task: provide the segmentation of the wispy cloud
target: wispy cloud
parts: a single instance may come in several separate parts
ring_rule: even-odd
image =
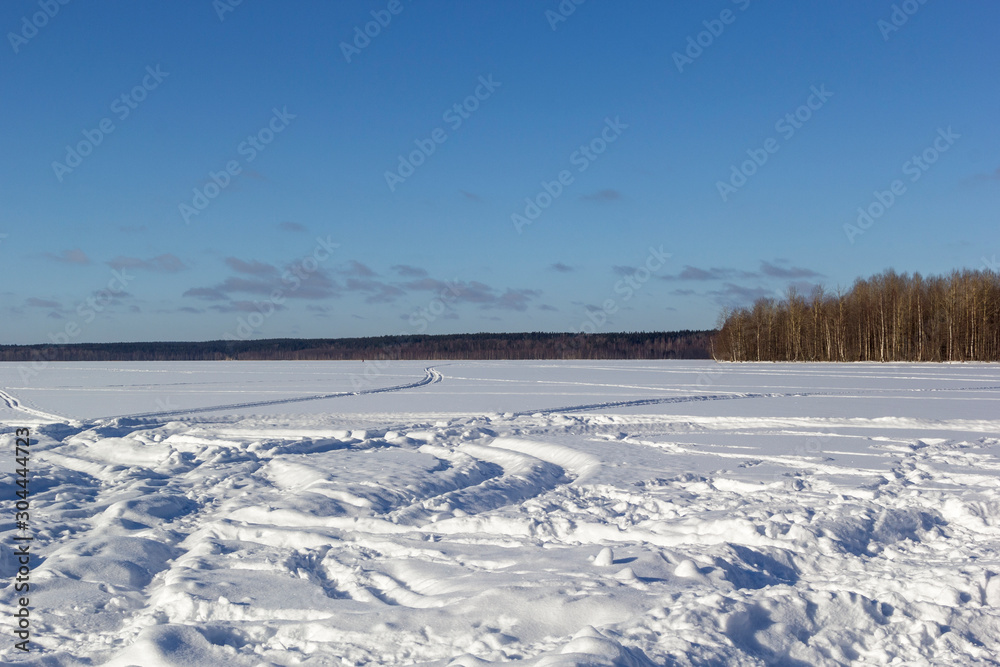
[[[360,278],[368,278],[377,276],[376,272],[366,265],[355,260],[351,260],[343,267],[338,269],[338,273],[346,276],[350,276]]]
[[[767,278],[796,279],[821,277],[822,274],[807,268],[792,266],[781,266],[788,263],[787,260],[778,259],[773,262],[761,261],[759,273],[733,268],[718,267],[702,268],[686,264],[678,274],[661,276],[661,279],[669,281],[731,281],[739,279],[754,279]]]
[[[287,298],[314,300],[337,297],[341,294],[341,286],[321,269],[303,275],[299,267],[289,265],[282,269],[274,265],[256,260],[247,261],[234,257],[227,257],[224,263],[237,274],[228,277],[219,284],[192,288],[184,292],[182,296],[211,301],[234,301],[228,306],[221,306],[239,309],[235,304],[240,301],[238,297],[249,295],[264,297],[269,297],[276,292]]]
[[[621,193],[617,190],[613,189],[604,189],[591,194],[581,196],[580,199],[586,201],[590,201],[603,202],[620,200],[622,197]]]
[[[416,278],[425,277],[429,274],[427,271],[421,268],[408,265],[395,265],[391,267],[399,276],[410,278]]]
[[[761,261],[761,273],[768,276],[786,279],[806,278],[819,277],[822,275],[812,270],[804,268],[791,266],[787,268],[777,266],[766,261]]]
[[[81,249],[73,249],[69,250],[65,250],[58,254],[49,253],[45,253],[46,257],[57,262],[70,264],[85,265],[91,263],[89,258]]]
[[[268,276],[277,275],[278,271],[276,266],[255,260],[245,261],[235,257],[229,257],[225,259],[225,264],[235,271],[248,275],[261,276]]]
[[[210,309],[221,312],[235,312],[246,310],[251,302],[247,297],[268,298],[278,289],[285,297],[312,300],[321,300],[353,293],[362,297],[365,303],[372,304],[394,303],[421,292],[436,292],[450,304],[472,304],[484,309],[524,311],[543,293],[539,290],[516,288],[499,289],[478,281],[445,281],[430,277],[425,270],[407,265],[396,265],[391,268],[398,276],[412,278],[404,281],[390,281],[379,279],[376,270],[356,260],[350,260],[334,271],[342,277],[340,283],[321,271],[315,271],[299,281],[289,280],[294,274],[291,267],[281,270],[276,266],[265,262],[230,257],[225,259],[225,265],[235,273],[218,284],[192,287],[183,293],[184,297],[210,302]],[[317,306],[309,309],[320,315],[330,314],[325,306]]]
[[[313,317],[327,319],[331,318],[338,314],[337,312],[333,307],[315,304],[306,305],[306,310],[313,313]]]
[[[426,291],[441,290],[449,289],[449,283],[428,277],[423,277],[418,279],[403,283],[403,287],[410,290]]]
[[[478,202],[483,201],[481,196],[477,194],[463,190],[460,190],[460,193],[467,199],[471,201]]]
[[[529,289],[507,289],[504,293],[497,298],[495,304],[487,307],[495,307],[501,309],[507,309],[521,311],[526,310],[532,299],[541,295],[541,291]]]
[[[226,293],[216,288],[203,287],[189,289],[183,293],[184,297],[198,298],[199,299],[213,301],[219,301],[226,300],[228,297]]]
[[[730,268],[724,268],[714,267],[707,269],[700,268],[695,266],[685,265],[678,274],[661,276],[661,279],[670,281],[674,280],[683,281],[697,281],[730,280],[737,278],[758,278],[758,274]]]
[[[549,268],[558,272],[566,273],[574,271],[574,268],[565,264],[561,262],[557,262],[549,266]]]
[[[361,292],[366,294],[365,303],[389,303],[405,295],[405,291],[397,286],[391,285],[381,281],[365,278],[348,278],[345,287],[346,291],[354,291]]]
[[[223,313],[259,312],[260,308],[258,302],[243,300],[233,301],[226,304],[215,304],[208,307],[212,310]],[[288,307],[282,304],[271,303],[275,310],[284,310]]]
[[[50,300],[31,297],[26,300],[24,305],[28,307],[43,308],[53,308],[58,309],[62,307],[60,303]]]
[[[419,280],[411,281],[403,285],[406,289],[418,291],[436,291],[445,294],[451,302],[476,304],[485,309],[504,309],[521,311],[526,310],[531,301],[542,294],[541,291],[529,289],[512,289],[508,288],[502,292],[495,288],[478,281],[457,281],[447,282],[429,278],[424,278]]]
[[[307,231],[306,227],[299,223],[291,221],[283,221],[278,226],[281,230],[289,232],[297,233],[301,233]]]
[[[134,257],[118,256],[106,263],[114,269],[121,269],[126,268],[166,273],[175,273],[183,270],[187,268],[183,261],[174,255],[168,253],[146,260]]]
[[[1000,168],[998,168],[991,172],[976,174],[969,178],[966,182],[991,182],[1000,181]]]
[[[709,291],[708,294],[714,297],[716,302],[721,305],[730,306],[741,306],[748,305],[760,298],[771,297],[775,295],[774,290],[761,287],[747,287],[726,282],[721,289]]]

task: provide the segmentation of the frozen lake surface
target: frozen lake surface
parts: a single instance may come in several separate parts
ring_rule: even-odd
[[[0,364],[0,437],[7,462],[0,470],[0,490],[8,508],[0,520],[0,596],[7,611],[16,607],[14,536],[33,534],[30,603],[32,653],[15,650],[14,619],[5,611],[0,662],[38,665],[439,665],[727,665],[1000,664],[1000,366],[988,364],[723,364],[677,361],[367,362],[256,362]],[[31,519],[27,534],[15,526],[14,428],[31,427]]]

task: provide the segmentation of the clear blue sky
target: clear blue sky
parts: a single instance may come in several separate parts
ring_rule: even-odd
[[[714,0],[710,2],[446,2],[435,0],[282,3],[259,0],[100,3],[10,0],[0,4],[0,120],[1,343],[191,340],[493,331],[666,330],[713,327],[721,307],[816,284],[832,289],[884,269],[931,274],[982,266],[1000,254],[1000,100],[997,2],[848,1],[819,3]]]

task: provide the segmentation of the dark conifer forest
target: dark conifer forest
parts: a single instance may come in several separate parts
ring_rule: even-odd
[[[236,341],[115,343],[52,345],[0,345],[0,361],[161,361],[216,360],[351,360],[374,359],[410,360],[424,359],[519,360],[554,359],[704,359],[710,357],[710,342],[714,331],[685,331],[676,332],[576,334],[564,333],[489,333],[438,335],[415,335],[330,339],[275,339]]]

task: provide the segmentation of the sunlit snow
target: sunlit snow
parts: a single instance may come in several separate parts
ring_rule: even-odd
[[[3,609],[16,605],[14,428],[29,426],[38,442],[31,445],[31,653],[15,650],[14,619],[4,612],[0,662],[39,665],[480,665],[509,662],[531,665],[714,665],[997,664],[1000,632],[1000,366],[987,364],[716,364],[712,362],[375,362],[53,363],[26,375],[17,363],[0,365],[3,517],[0,556]]]

